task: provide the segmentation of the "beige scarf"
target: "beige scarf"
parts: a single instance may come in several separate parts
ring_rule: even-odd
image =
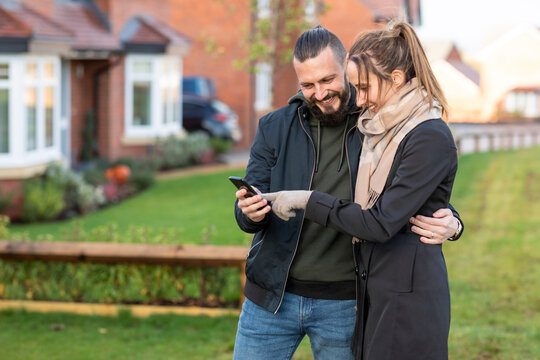
[[[357,127],[365,135],[360,159],[356,185],[355,202],[361,205],[363,209],[368,209],[374,206],[384,187],[398,147],[403,138],[420,123],[432,119],[441,118],[442,108],[434,99],[432,109],[429,108],[429,104],[425,98],[426,93],[418,84],[417,78],[413,78],[399,89],[374,116],[369,110],[359,117]]]

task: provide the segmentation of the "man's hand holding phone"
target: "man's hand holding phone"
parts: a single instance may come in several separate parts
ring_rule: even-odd
[[[271,209],[267,201],[260,196],[260,191],[255,187],[250,185],[242,179],[238,182],[238,178],[230,177],[229,179],[236,185],[239,190],[235,193],[238,200],[238,206],[245,215],[253,222],[259,222],[263,220],[265,216]],[[251,194],[255,191],[255,195]]]

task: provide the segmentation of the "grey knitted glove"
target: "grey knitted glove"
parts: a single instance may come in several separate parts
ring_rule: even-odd
[[[292,217],[296,216],[294,209],[301,209],[305,210],[312,191],[297,190],[299,191],[283,191],[271,193],[261,194],[262,197],[268,201],[272,201],[271,207],[273,212],[279,217],[287,222]]]

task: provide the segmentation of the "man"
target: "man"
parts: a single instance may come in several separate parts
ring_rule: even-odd
[[[288,221],[283,221],[270,211],[272,207],[258,195],[246,198],[246,189],[237,191],[236,219],[242,230],[255,234],[246,265],[247,280],[244,291],[246,296],[239,322],[233,359],[290,359],[305,334],[309,336],[315,359],[353,359],[350,346],[355,320],[355,267],[351,237],[303,219],[303,211]],[[285,190],[318,190],[346,200],[352,200],[362,142],[362,136],[356,128],[356,120],[360,111],[355,104],[355,93],[345,76],[346,51],[340,40],[333,34],[319,26],[302,34],[295,45],[293,64],[302,90],[286,106],[261,118],[251,152],[246,174],[246,180],[264,193]],[[449,209],[442,209],[432,218],[418,217],[412,230],[421,235],[424,242],[440,244],[450,236],[458,237],[460,224]]]

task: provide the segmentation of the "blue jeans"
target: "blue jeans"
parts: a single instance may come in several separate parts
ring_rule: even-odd
[[[314,358],[318,360],[341,360],[354,359],[350,348],[355,322],[355,300],[327,300],[302,297],[286,292],[278,312],[274,314],[255,304],[246,298],[243,305],[239,321],[234,350],[233,360],[259,360],[268,359],[274,360],[291,359],[298,346],[305,335],[309,337]]]

